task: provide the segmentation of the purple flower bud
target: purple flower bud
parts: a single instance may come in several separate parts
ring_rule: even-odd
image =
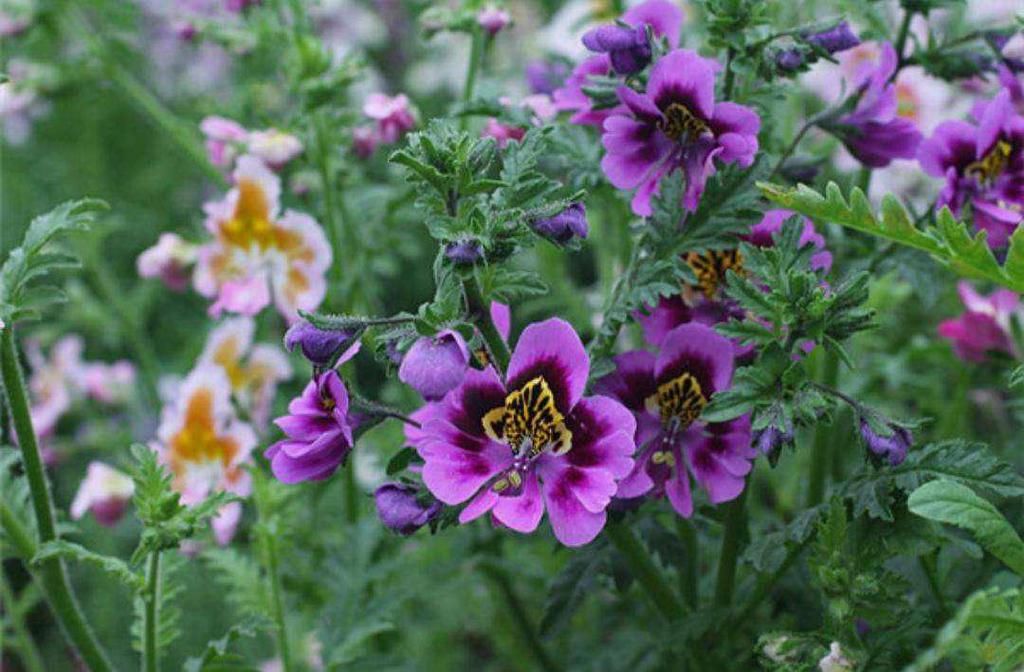
[[[842,21],[835,26],[827,30],[805,35],[804,39],[809,43],[833,54],[850,49],[857,46],[861,43],[858,37],[852,30],[846,21]]]
[[[641,71],[652,59],[652,50],[647,38],[646,26],[627,27],[619,25],[606,25],[589,30],[582,37],[583,45],[593,52],[608,53],[613,70],[621,74],[631,74]]]
[[[445,256],[456,265],[472,265],[481,260],[483,256],[483,248],[479,241],[473,240],[462,240],[448,243],[445,248]]]
[[[865,443],[871,452],[878,456],[887,458],[890,464],[894,466],[900,464],[906,457],[907,453],[913,442],[913,435],[909,430],[893,423],[888,423],[887,427],[892,433],[888,436],[883,436],[874,431],[866,419],[862,417],[859,424],[860,433]]]
[[[331,330],[322,330],[303,320],[292,325],[285,334],[284,345],[291,352],[298,346],[304,357],[314,365],[320,367],[330,366],[340,351],[337,363],[342,363],[350,359],[357,353],[360,347],[359,339],[363,329]]]
[[[386,527],[403,536],[411,535],[421,527],[431,522],[440,513],[442,506],[440,502],[434,501],[429,505],[422,503],[414,487],[398,483],[386,483],[375,490],[374,497],[379,519]]]
[[[537,94],[551,94],[564,83],[570,73],[567,65],[558,61],[545,61],[539,60],[528,63],[525,70],[525,77],[532,93]]]
[[[798,71],[805,64],[805,58],[803,53],[798,47],[791,47],[782,50],[776,53],[775,60],[776,65],[779,70],[786,73],[790,73]]]
[[[417,340],[403,358],[399,371],[399,379],[414,388],[428,401],[438,401],[462,382],[468,367],[469,353],[467,346],[462,336],[454,330],[445,330],[432,337],[424,337]]]
[[[489,6],[480,10],[476,17],[478,25],[493,37],[511,22],[511,16],[507,11],[493,6]]]
[[[793,431],[788,431],[784,432],[773,425],[754,432],[752,439],[752,445],[762,454],[768,457],[770,464],[774,467],[777,463],[782,450],[784,446],[792,443],[794,439]]]
[[[585,206],[581,203],[574,203],[560,213],[552,217],[538,220],[531,223],[533,230],[540,235],[547,237],[560,244],[565,244],[575,237],[586,238],[589,230],[586,217]]]

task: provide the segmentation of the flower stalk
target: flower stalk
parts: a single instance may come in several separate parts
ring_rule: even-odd
[[[699,541],[695,527],[690,520],[680,517],[676,517],[677,526],[677,533],[685,551],[684,565],[680,571],[680,589],[684,600],[690,609],[696,609],[699,605],[698,573],[699,567]]]
[[[463,280],[462,284],[468,315],[478,328],[485,342],[490,355],[497,364],[500,371],[504,372],[507,368],[510,357],[508,347],[498,331],[490,315],[479,285],[475,277],[471,276]]]
[[[735,585],[735,580],[739,554],[740,541],[746,526],[746,517],[745,504],[749,487],[743,490],[739,497],[725,505],[725,526],[720,549],[718,569],[716,579],[715,604],[724,607],[728,606],[732,601]]]
[[[0,365],[8,407],[17,436],[36,520],[39,542],[43,543],[57,539],[55,518],[51,497],[30,415],[26,391],[17,355],[12,324],[0,330]],[[39,563],[38,577],[48,601],[67,639],[78,651],[92,672],[107,672],[112,670],[109,660],[84,617],[72,592],[63,559],[51,557]],[[20,522],[6,506],[2,510],[3,526],[26,563],[34,554],[36,545]]]
[[[637,581],[642,585],[657,608],[668,621],[677,620],[683,614],[683,607],[655,564],[633,531],[623,523],[609,524],[605,529],[605,533],[614,546],[626,559]]]
[[[142,672],[159,672],[158,634],[160,630],[159,624],[161,595],[162,591],[161,560],[160,551],[152,551],[149,556],[146,574],[145,592],[143,596],[144,604],[143,647]]]
[[[530,651],[539,667],[546,672],[557,672],[560,668],[555,664],[537,635],[527,615],[527,611],[514,589],[510,579],[505,571],[495,562],[486,559],[480,566],[482,571],[491,582],[500,599],[499,603],[506,607],[518,631],[523,642]]]
[[[822,422],[818,422],[815,429],[812,447],[810,470],[808,476],[807,507],[812,507],[818,504],[823,500],[827,478],[830,471],[830,454],[829,447],[834,438],[832,425],[827,426]],[[825,352],[821,367],[822,372],[821,377],[823,385],[834,388],[838,380],[839,366],[839,359],[834,353]]]

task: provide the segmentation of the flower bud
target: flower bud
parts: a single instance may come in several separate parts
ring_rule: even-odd
[[[399,379],[414,388],[428,401],[438,401],[462,382],[469,363],[469,353],[466,343],[460,334],[453,330],[445,330],[432,337],[424,337],[417,340],[406,354],[399,369]]]
[[[461,240],[448,243],[445,248],[445,254],[446,258],[456,265],[470,266],[483,259],[483,248],[479,241],[473,240]]]
[[[89,464],[86,476],[81,484],[70,509],[71,517],[76,520],[82,518],[87,511],[92,513],[99,524],[108,527],[115,525],[120,519],[134,491],[134,484],[131,478],[119,471],[103,463],[94,461]]]
[[[527,64],[525,71],[526,80],[532,93],[537,94],[546,94],[550,95],[563,84],[570,73],[568,66],[561,62],[537,60]]]
[[[768,457],[770,465],[774,467],[777,463],[783,448],[787,445],[791,445],[794,439],[792,431],[783,431],[773,425],[756,431],[753,435],[752,443],[755,448],[762,454]]]
[[[536,220],[530,224],[535,232],[560,244],[565,244],[575,237],[586,238],[589,230],[586,217],[585,206],[581,203],[574,203],[560,213],[550,218]]]
[[[862,43],[846,21],[842,21],[833,27],[823,31],[804,35],[804,39],[809,43],[826,51],[830,54],[841,52],[857,46]]]
[[[169,288],[175,291],[183,291],[190,282],[190,266],[195,263],[198,255],[197,246],[190,244],[174,233],[162,233],[159,238],[157,244],[143,251],[137,259],[136,265],[140,277],[149,278],[158,278]]]
[[[299,347],[304,357],[315,366],[324,367],[345,362],[353,357],[358,351],[361,344],[359,340],[363,330],[359,328],[336,330],[322,330],[304,320],[292,325],[285,334],[284,345],[290,352]]]
[[[478,25],[486,31],[492,37],[508,25],[511,21],[511,16],[507,11],[493,6],[487,6],[479,11],[476,16]]]
[[[907,428],[891,423],[885,423],[891,433],[887,436],[883,436],[874,430],[871,425],[865,418],[861,416],[859,424],[860,434],[868,448],[874,455],[887,458],[890,464],[895,466],[903,462],[913,442],[913,435]]]
[[[784,73],[791,73],[796,72],[805,64],[806,60],[803,51],[797,47],[790,47],[778,51],[775,56],[775,63],[778,69]]]
[[[441,503],[436,500],[428,504],[422,501],[415,488],[399,483],[386,483],[375,490],[374,497],[378,515],[383,524],[394,532],[404,536],[410,535],[436,518],[442,508]]]
[[[593,52],[608,53],[612,67],[617,73],[627,75],[639,72],[651,61],[652,51],[647,36],[646,25],[635,26],[607,25],[591,29],[583,35],[582,40],[585,47]]]

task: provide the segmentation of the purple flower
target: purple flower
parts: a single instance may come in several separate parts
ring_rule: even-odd
[[[937,204],[947,206],[958,216],[967,204],[971,206],[975,226],[988,232],[988,244],[994,248],[1006,245],[1010,236],[1024,220],[1024,117],[1014,111],[1009,91],[1003,90],[990,102],[977,109],[979,124],[975,126],[963,121],[946,121],[939,125],[932,136],[921,145],[918,158],[924,171],[931,175],[944,178],[945,183]]]
[[[398,374],[400,380],[414,388],[428,401],[437,401],[444,397],[448,392],[461,384],[468,368],[469,352],[463,337],[455,330],[443,330],[433,337],[423,337],[417,340],[403,358]]]
[[[962,316],[944,321],[938,326],[938,334],[951,341],[957,355],[965,361],[983,362],[990,352],[1003,352],[1014,357],[1016,351],[1011,334],[1011,323],[1014,316],[1024,320],[1024,311],[1016,294],[1008,290],[1000,289],[986,297],[978,294],[968,282],[960,281],[958,291],[966,309]]]
[[[569,73],[568,67],[564,62],[558,61],[535,60],[527,64],[525,71],[526,79],[532,93],[537,94],[551,94],[562,85]]]
[[[567,208],[553,217],[538,220],[531,222],[531,228],[538,234],[551,239],[557,243],[564,244],[576,237],[581,238],[586,238],[589,230],[584,203],[577,202],[572,204]]]
[[[449,506],[469,502],[458,518],[463,524],[490,511],[495,522],[523,534],[535,531],[546,509],[556,539],[568,546],[580,546],[594,539],[606,523],[606,509],[616,490],[616,482],[629,473],[633,465],[635,420],[619,402],[602,396],[582,397],[589,372],[589,359],[578,335],[569,324],[557,318],[527,326],[513,351],[504,383],[493,367],[467,372],[464,382],[440,403],[429,404],[414,415],[423,425],[421,430],[407,431],[407,437],[424,459],[423,479],[432,494]]]
[[[629,75],[638,72],[648,65],[651,59],[652,51],[644,26],[628,27],[617,25],[598,26],[584,34],[582,38],[583,44],[592,52],[607,53],[612,67],[617,73]]]
[[[688,210],[695,211],[709,174],[713,174],[715,160],[749,167],[758,148],[759,117],[752,109],[734,103],[714,101],[715,74],[719,64],[690,50],[674,50],[653,65],[644,95],[624,86],[618,88],[618,97],[627,108],[612,115],[605,121],[602,142],[607,151],[601,165],[612,184],[621,189],[637,189],[631,205],[635,214],[651,215],[651,198],[658,190],[661,179],[676,170],[683,170],[687,183],[683,203]]]
[[[316,367],[325,367],[344,363],[356,355],[361,347],[360,337],[363,329],[335,330],[322,330],[303,320],[289,327],[284,338],[284,344],[287,350],[292,351],[299,347],[304,357]]]
[[[445,248],[445,257],[455,264],[468,266],[474,264],[483,258],[483,248],[479,241],[473,240],[459,240],[447,244]]]
[[[349,398],[345,385],[335,370],[329,370],[311,380],[300,397],[293,399],[288,406],[288,415],[276,419],[275,424],[286,434],[286,438],[271,445],[265,452],[275,477],[283,483],[296,483],[304,481],[326,479],[343,463],[353,447],[353,424],[349,416]]]
[[[715,504],[734,499],[741,493],[757,452],[751,445],[750,423],[748,415],[726,423],[704,423],[698,418],[713,394],[730,388],[734,364],[733,346],[730,341],[707,326],[692,323],[680,326],[667,335],[657,355],[644,351],[631,351],[616,357],[616,371],[598,382],[598,390],[620,400],[636,417],[638,456],[632,472],[620,482],[616,497],[628,499],[647,494],[666,496],[677,513],[685,518],[692,515],[691,475]]]
[[[898,116],[898,104],[895,84],[890,81],[897,68],[896,52],[890,43],[884,43],[882,47],[880,60],[877,67],[864,73],[859,84],[859,98],[855,109],[837,120],[837,124],[829,129],[837,134],[851,153],[866,166],[877,168],[886,166],[893,160],[899,158],[910,159],[915,157],[922,138],[921,134],[912,121]]]
[[[773,425],[754,432],[752,439],[752,444],[758,452],[766,456],[773,467],[776,465],[782,450],[787,445],[791,445],[794,440],[794,435],[792,431],[783,431]]]
[[[789,73],[798,71],[804,65],[806,61],[803,51],[796,47],[792,47],[783,49],[776,53],[775,58],[776,65],[781,71]]]
[[[585,60],[577,66],[561,88],[554,91],[552,95],[557,109],[561,111],[573,111],[574,115],[570,118],[570,122],[575,124],[601,126],[604,120],[620,108],[594,110],[591,99],[584,93],[583,88],[588,82],[589,77],[608,75],[613,65],[607,53],[601,53]],[[670,48],[674,49],[678,46],[680,30],[683,19],[682,13],[677,6],[667,0],[649,0],[635,6],[623,14],[620,21],[634,28],[650,27],[653,34],[666,39]]]
[[[804,39],[809,43],[824,50],[830,54],[841,52],[858,46],[861,42],[857,35],[853,32],[846,21],[842,21],[832,28],[822,31],[805,35]]]
[[[411,535],[420,528],[429,523],[442,511],[441,502],[424,503],[414,487],[400,483],[385,483],[375,491],[374,498],[379,518],[386,527],[403,536]]]
[[[913,443],[913,435],[907,428],[887,422],[888,435],[878,434],[864,417],[860,417],[859,428],[861,436],[869,450],[875,455],[887,458],[890,464],[894,466],[902,463]]]
[[[770,247],[774,245],[773,235],[781,230],[786,220],[797,214],[789,210],[781,209],[773,209],[765,211],[761,221],[752,228],[747,241],[758,247]],[[803,221],[804,228],[798,243],[801,248],[812,244],[818,251],[811,256],[810,265],[812,270],[827,272],[832,268],[832,254],[826,249],[824,237],[818,233],[810,219],[805,217]]]
[[[511,15],[506,11],[494,6],[487,6],[479,11],[476,16],[478,25],[488,33],[492,37],[508,25],[511,21]]]

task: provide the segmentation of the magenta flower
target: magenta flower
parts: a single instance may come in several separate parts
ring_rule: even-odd
[[[858,83],[860,97],[853,112],[839,118],[833,131],[840,137],[849,151],[867,167],[885,167],[896,158],[911,159],[915,157],[922,138],[921,134],[913,122],[898,115],[897,87],[890,81],[897,68],[897,56],[890,42],[882,45],[880,59],[876,67],[863,73]]]
[[[520,142],[525,136],[526,130],[517,126],[500,122],[495,118],[489,117],[481,131],[481,137],[490,137],[495,139],[496,143],[499,148],[505,148],[511,141]]]
[[[569,73],[569,68],[565,63],[558,61],[537,60],[529,62],[525,69],[525,75],[529,88],[533,94],[545,94],[550,95],[563,84]]]
[[[1011,333],[1011,323],[1014,317],[1024,322],[1024,311],[1016,294],[1006,289],[1000,289],[987,296],[979,295],[967,281],[961,281],[957,288],[966,309],[962,316],[939,323],[938,334],[952,342],[956,354],[965,361],[983,362],[991,351],[1002,352],[1012,356],[1017,356]]]
[[[440,332],[435,337],[422,337],[417,340],[403,358],[398,374],[400,380],[414,388],[428,401],[437,401],[462,383],[469,364],[469,351],[463,337],[456,331],[448,329]]]
[[[772,236],[781,230],[785,221],[797,213],[783,209],[766,210],[761,221],[752,228],[751,232],[746,238],[748,242],[758,247],[770,247],[774,245]],[[804,228],[798,243],[801,248],[811,244],[818,250],[811,256],[810,265],[812,270],[827,272],[832,268],[832,254],[826,249],[824,237],[816,231],[812,221],[806,216],[803,220]]]
[[[616,482],[628,474],[633,465],[635,420],[619,402],[602,396],[582,397],[589,371],[589,359],[579,337],[569,324],[557,318],[530,325],[523,331],[510,360],[505,383],[493,367],[468,371],[462,384],[446,396],[443,402],[422,408],[414,417],[424,424],[421,430],[407,430],[407,436],[424,459],[423,480],[432,494],[447,505],[468,504],[458,519],[464,524],[490,511],[495,521],[522,534],[535,531],[546,509],[555,537],[566,546],[580,546],[593,540],[605,525],[607,507],[616,490]]]
[[[370,93],[364,103],[363,114],[377,122],[377,140],[385,144],[392,144],[398,141],[401,136],[415,127],[416,121],[409,99],[404,93],[393,97],[381,93]]]
[[[131,478],[118,470],[98,461],[89,462],[85,479],[81,483],[70,508],[71,518],[77,520],[90,511],[99,524],[111,528],[121,519],[126,507],[134,492],[134,484]]]
[[[288,437],[270,446],[265,453],[276,478],[284,483],[296,483],[304,481],[326,479],[345,461],[353,446],[353,422],[349,415],[349,398],[346,387],[336,371],[330,370],[309,381],[301,396],[291,401],[288,408],[289,414],[274,421]]]
[[[625,86],[618,88],[619,99],[627,107],[605,120],[602,142],[607,151],[601,165],[612,184],[621,189],[637,189],[632,202],[633,212],[645,216],[651,214],[651,197],[658,192],[661,179],[676,170],[683,170],[687,184],[682,204],[691,212],[696,209],[707,179],[715,170],[715,161],[750,166],[758,147],[759,116],[752,110],[736,103],[714,101],[715,74],[719,64],[690,50],[674,50],[653,65],[645,95]]]
[[[137,259],[137,269],[141,278],[159,278],[168,288],[180,292],[187,288],[191,279],[191,267],[197,259],[197,246],[187,242],[175,233],[162,233],[158,239],[157,244],[143,251]]]
[[[379,519],[384,525],[393,531],[404,536],[409,536],[441,514],[442,506],[439,501],[425,502],[414,487],[401,483],[391,482],[382,485],[373,493]]]
[[[511,23],[512,19],[511,15],[505,10],[495,6],[489,5],[480,10],[476,16],[477,24],[492,37],[498,33],[504,28]]]
[[[362,333],[362,329],[348,330],[323,330],[314,326],[304,319],[290,326],[283,339],[286,350],[294,351],[297,346],[305,358],[316,367],[339,366],[356,355],[361,347],[360,337]]]
[[[205,137],[205,144],[210,162],[216,167],[226,167],[230,166],[239,153],[240,148],[249,140],[249,131],[233,120],[217,116],[208,116],[201,121],[200,129]]]
[[[963,121],[945,121],[937,127],[932,137],[922,144],[918,157],[924,172],[946,180],[938,201],[939,206],[947,206],[958,216],[966,205],[970,205],[976,227],[987,231],[989,245],[996,248],[1006,245],[1010,236],[1024,220],[1024,118],[1014,110],[1009,91],[1003,90],[989,103],[978,108],[978,127]]]
[[[679,326],[666,337],[657,355],[644,351],[628,352],[616,357],[616,371],[599,382],[597,389],[621,401],[636,417],[638,456],[632,472],[620,482],[616,497],[627,499],[645,495],[666,496],[679,515],[689,517],[693,512],[691,474],[715,504],[735,499],[741,493],[757,452],[751,445],[750,422],[747,416],[725,423],[703,423],[698,418],[713,394],[730,388],[734,364],[733,347],[729,340],[704,325],[694,323]]]
[[[577,201],[561,212],[551,217],[531,221],[530,225],[533,230],[540,235],[550,239],[557,243],[564,244],[576,237],[581,238],[586,238],[589,232],[589,227],[586,216],[585,204]]]

